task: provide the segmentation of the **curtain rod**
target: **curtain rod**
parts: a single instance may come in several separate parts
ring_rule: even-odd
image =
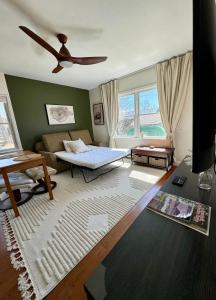
[[[136,74],[141,72],[145,70],[147,70],[155,66],[157,64],[153,64],[149,66],[135,71],[122,76],[111,79],[108,81],[99,85],[99,86],[105,84],[106,84],[114,80],[117,80],[125,78],[134,74]]]
[[[153,68],[155,65],[156,67],[156,63],[153,64],[147,67],[140,69],[137,70],[125,75],[119,77],[116,79],[122,79],[137,73],[139,73],[146,70]]]
[[[186,52],[178,55],[172,56],[172,57],[159,62],[158,63],[158,64],[163,63],[167,61],[171,60],[175,58],[181,57],[187,54],[187,53],[191,53],[194,51],[190,50]]]
[[[122,79],[128,77],[146,70],[150,69],[154,67],[159,63],[162,63],[170,60],[174,58],[180,57],[188,53],[192,53],[194,51],[190,50],[186,52],[172,57],[159,62],[153,64],[149,66],[135,71],[119,77],[117,77],[108,81],[109,82],[102,83],[105,84],[111,82],[112,80],[119,79],[117,80]]]
[[[153,68],[155,66],[156,66],[157,63],[161,63],[167,61],[168,61],[174,58],[180,57],[188,53],[192,53],[194,51],[190,50],[186,52],[178,55],[172,56],[172,57],[159,62],[153,64],[149,66],[138,70],[122,76],[121,76],[116,79],[122,79],[137,73]]]

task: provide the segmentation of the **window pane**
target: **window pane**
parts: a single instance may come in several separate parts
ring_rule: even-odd
[[[117,134],[121,136],[132,136],[135,134],[134,123],[135,107],[134,96],[133,94],[131,95],[121,96],[119,100],[119,121],[117,130]]]
[[[0,102],[0,151],[10,149],[15,148],[15,144],[13,139],[13,135],[11,130],[4,103],[2,102]]]
[[[157,91],[156,87],[152,89],[146,90],[139,93],[139,114],[140,128],[140,132],[145,136],[153,136],[151,137],[158,136],[165,137],[166,133],[162,125],[162,123],[159,108],[159,104]]]
[[[7,124],[8,124],[8,120],[5,108],[5,104],[4,102],[0,102],[0,124],[4,123]]]

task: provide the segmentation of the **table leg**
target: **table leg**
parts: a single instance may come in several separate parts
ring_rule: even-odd
[[[19,213],[16,202],[10,183],[7,173],[4,171],[1,172],[4,180],[8,195],[9,195],[11,201],[12,207],[14,211],[15,215],[15,217],[18,217],[19,215]]]
[[[54,199],[51,186],[50,179],[49,175],[48,174],[46,165],[45,160],[43,160],[42,165],[43,165],[43,169],[45,177],[45,182],[49,193],[50,199],[50,200]]]
[[[168,172],[169,166],[169,155],[167,155],[166,162],[166,169]]]
[[[171,155],[171,165],[173,165],[174,160],[173,155],[174,157],[174,150]]]

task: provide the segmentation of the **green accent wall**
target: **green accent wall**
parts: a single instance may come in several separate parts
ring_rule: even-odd
[[[89,92],[86,90],[55,84],[34,80],[9,75],[5,75],[6,80],[13,108],[23,149],[33,149],[36,142],[41,140],[42,134],[47,133],[79,129],[89,129],[92,135],[92,127],[90,109]],[[72,105],[74,110],[75,124],[59,125],[49,125],[46,112],[45,104],[53,104]]]

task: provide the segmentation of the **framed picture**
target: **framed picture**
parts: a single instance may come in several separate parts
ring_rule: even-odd
[[[94,124],[97,125],[104,125],[104,119],[103,104],[101,103],[97,103],[99,104],[93,104],[93,108]]]
[[[65,105],[54,105],[46,104],[46,108],[48,120],[49,125],[55,125],[68,124],[75,123],[74,113],[73,106]]]

